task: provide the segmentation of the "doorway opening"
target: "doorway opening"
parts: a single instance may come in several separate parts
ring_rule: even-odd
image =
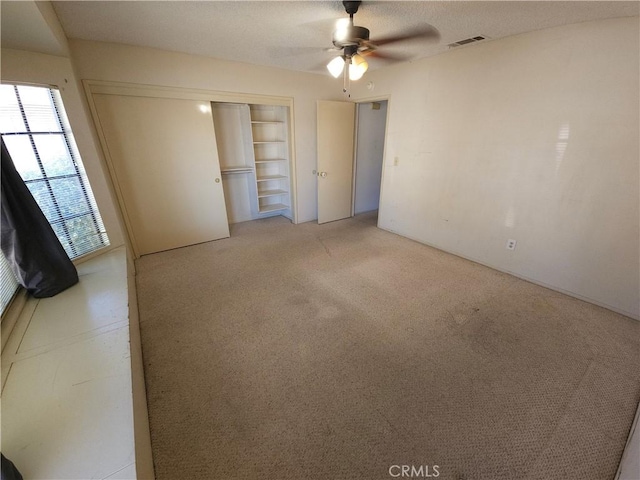
[[[377,215],[380,199],[385,140],[386,136],[387,110],[388,100],[375,101],[357,104],[356,129],[356,143],[354,169],[352,215],[356,215],[368,212]]]

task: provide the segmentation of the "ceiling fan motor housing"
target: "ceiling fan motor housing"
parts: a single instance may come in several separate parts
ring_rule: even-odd
[[[370,31],[364,27],[350,25],[345,28],[337,30],[333,33],[333,43],[336,48],[343,48],[349,46],[357,46],[364,42],[370,41],[369,40]]]

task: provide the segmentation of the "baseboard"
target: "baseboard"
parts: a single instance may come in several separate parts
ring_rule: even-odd
[[[129,306],[129,318],[131,365],[133,404],[134,436],[137,480],[151,480],[155,479],[148,414],[147,401],[141,343],[137,296],[135,281],[135,265],[127,254],[127,279]]]

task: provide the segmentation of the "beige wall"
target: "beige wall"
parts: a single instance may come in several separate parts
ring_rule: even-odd
[[[101,158],[89,119],[88,113],[83,102],[84,98],[79,89],[71,62],[68,58],[39,53],[8,49],[3,48],[1,52],[1,76],[2,82],[28,83],[42,85],[52,85],[58,87],[60,92],[69,121],[99,209],[111,243],[112,248],[124,244],[123,234]]]
[[[609,307],[632,316],[639,316],[639,237],[639,23],[637,17],[586,23],[539,31],[453,50],[437,57],[368,73],[353,94],[355,100],[390,94],[388,129],[380,217],[381,227]],[[516,251],[505,250],[506,239],[517,239]],[[363,87],[369,81],[375,82],[373,92]]]
[[[341,87],[331,77],[257,66],[162,50],[107,43],[78,40],[69,40],[71,54],[80,79],[102,80],[237,93],[292,97],[294,101],[294,116],[298,221],[303,222],[317,219],[317,194],[316,177],[311,173],[316,167],[316,99],[342,99]]]
[[[380,216],[381,227],[609,307],[635,317],[640,316],[639,236],[639,71],[638,18],[593,22],[545,30],[458,49],[436,57],[368,73],[361,83],[354,84],[353,97],[357,100],[390,95],[389,121]],[[311,173],[316,165],[316,99],[342,100],[339,86],[331,78],[159,50],[71,39],[70,50],[78,78],[294,97],[299,222],[316,219],[316,179]],[[21,60],[25,52],[3,51],[3,80],[7,71],[19,72],[23,82],[45,77],[48,69],[70,72],[69,60],[40,55],[35,73],[31,62]],[[69,108],[73,129],[84,128],[82,138],[91,138],[83,109]],[[93,160],[80,148],[98,198],[97,154]],[[504,249],[507,238],[519,241],[515,252]],[[373,92],[364,88],[368,80],[376,83]]]

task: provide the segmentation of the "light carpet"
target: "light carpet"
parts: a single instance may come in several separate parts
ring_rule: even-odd
[[[157,479],[389,479],[404,471],[442,479],[611,479],[615,474],[640,396],[640,322],[376,228],[375,213],[333,223],[293,225],[281,216],[232,226],[231,238],[141,257],[137,262],[137,284],[152,443]]]

